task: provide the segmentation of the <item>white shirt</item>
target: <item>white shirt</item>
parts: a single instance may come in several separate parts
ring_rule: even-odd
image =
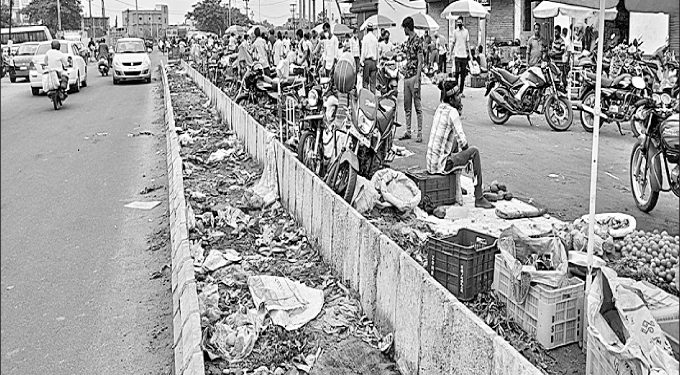
[[[44,61],[47,65],[47,69],[51,71],[63,71],[68,62],[66,55],[59,50],[51,49],[45,53]]]
[[[466,46],[469,41],[469,34],[468,30],[463,27],[463,29],[456,28],[453,33],[453,51],[454,57],[460,58],[464,58],[468,57],[468,52]]]
[[[290,51],[290,47],[291,43],[290,38],[284,38],[283,41],[283,43],[287,51]]]
[[[330,39],[324,39],[323,60],[325,63],[325,68],[329,71],[332,67],[335,59],[337,59],[339,54],[339,43],[338,39],[335,35],[331,35]]]
[[[284,53],[284,45],[282,40],[281,39],[277,39],[273,46],[273,54],[274,66],[278,65],[279,61],[285,56]]]
[[[394,47],[394,45],[390,42],[383,42],[385,41],[378,43],[378,48],[379,56],[381,56],[381,57],[386,53],[392,51],[392,50]]]
[[[372,59],[377,62],[379,55],[378,42],[376,37],[373,32],[367,32],[365,36],[363,37],[362,41],[363,47],[361,53],[361,62],[367,59]]]
[[[351,52],[354,57],[358,57],[361,55],[359,41],[356,37],[352,37],[349,41],[350,49]]]

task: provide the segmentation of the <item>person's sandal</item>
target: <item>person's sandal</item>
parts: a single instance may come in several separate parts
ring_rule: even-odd
[[[419,134],[416,139],[415,142],[420,143],[424,142],[423,141],[422,134]]]
[[[475,200],[475,207],[480,208],[487,209],[491,209],[495,207],[492,203],[489,202],[486,198],[482,197],[481,197]]]
[[[406,133],[397,139],[402,140],[407,140],[411,139],[411,135],[408,133]]]

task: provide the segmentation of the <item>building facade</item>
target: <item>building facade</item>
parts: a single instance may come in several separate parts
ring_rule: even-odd
[[[28,16],[22,13],[23,8],[29,4],[30,0],[12,0],[12,26],[18,26],[29,23],[29,19]],[[0,5],[4,8],[8,8],[11,0],[1,0]]]
[[[127,29],[127,34],[132,37],[149,38],[161,38],[165,37],[168,26],[168,6],[164,4],[157,4],[155,9],[147,10],[126,10],[122,12],[122,18],[123,28]]]
[[[98,38],[105,37],[108,33],[110,28],[109,21],[109,17],[83,17],[83,26],[85,31],[87,32],[88,38]]]

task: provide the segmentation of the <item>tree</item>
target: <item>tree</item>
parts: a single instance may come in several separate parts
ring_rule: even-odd
[[[58,30],[57,3],[53,0],[32,0],[25,8],[21,11],[29,17],[29,22],[33,24],[42,24],[48,27],[54,36]],[[73,30],[80,29],[82,17],[81,9],[82,9],[80,0],[60,0],[61,10],[61,17],[62,29],[67,30]]]
[[[2,1],[2,3],[0,7],[0,27],[4,28],[9,27],[10,21],[10,8],[12,4],[9,0],[5,1]]]
[[[242,13],[240,9],[232,7],[231,12],[231,24],[234,25],[247,26],[253,23],[252,20],[243,13]]]
[[[212,32],[220,36],[222,35],[227,26],[227,15],[226,8],[221,5],[219,0],[203,0],[193,5],[193,10],[187,13],[186,17],[194,21],[198,29],[202,31]]]

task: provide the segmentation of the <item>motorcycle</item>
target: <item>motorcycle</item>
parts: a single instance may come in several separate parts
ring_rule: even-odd
[[[98,62],[98,69],[102,77],[103,76],[108,76],[109,69],[109,64],[106,58],[105,57],[101,57]]]
[[[360,89],[357,96],[356,91],[350,94],[350,105],[349,112],[351,119],[345,119],[344,124],[347,137],[338,157],[332,162],[325,179],[326,184],[346,201],[351,202],[354,194],[358,175],[370,179],[376,171],[384,167],[394,159],[395,155],[392,148],[396,128],[402,126],[396,120],[397,100],[396,90],[392,90],[385,95],[377,96],[368,89]]]
[[[68,80],[67,75],[63,74],[60,80],[56,77],[50,78],[53,80],[58,80],[59,82],[56,89],[51,89],[47,91],[47,97],[52,101],[54,110],[59,110],[63,106],[63,102],[67,96],[66,92],[68,87]],[[41,73],[45,76],[51,74],[58,75],[55,71],[48,70],[46,64],[41,64],[43,73]]]
[[[642,211],[647,213],[653,210],[658,201],[659,193],[671,191],[680,198],[680,124],[679,120],[680,100],[676,100],[680,90],[676,84],[673,95],[676,99],[674,108],[670,106],[673,100],[667,93],[653,95],[651,99],[647,98],[642,100],[647,110],[636,114],[645,124],[644,133],[640,135],[631,152],[630,167],[630,181],[632,194],[638,208]]]
[[[383,96],[390,92],[398,90],[398,76],[399,72],[397,63],[401,61],[402,59],[401,55],[396,55],[392,52],[388,52],[382,57],[378,68],[377,77],[377,89]]]
[[[297,149],[298,160],[321,178],[325,176],[329,163],[337,154],[337,142],[334,122],[337,114],[338,100],[330,91],[330,78],[322,79],[322,84],[312,87],[308,92],[307,97],[302,99],[300,104],[301,112],[300,128],[301,132]],[[321,95],[324,89],[326,94]]]
[[[261,106],[265,106],[271,102],[269,95],[273,88],[271,84],[265,81],[264,69],[261,63],[256,63],[248,68],[243,76],[241,84],[235,100],[236,104],[243,106],[245,104],[249,102]]]
[[[535,113],[544,113],[549,126],[556,131],[567,131],[573,122],[573,109],[559,77],[560,72],[553,62],[543,61],[540,67],[536,66],[528,68],[520,77],[502,68],[493,67],[489,68],[489,78],[486,89],[485,96],[489,96],[487,109],[490,119],[496,124],[503,124],[508,121],[511,115],[526,115],[531,125],[530,114]],[[529,86],[518,101],[515,96],[526,82]]]

